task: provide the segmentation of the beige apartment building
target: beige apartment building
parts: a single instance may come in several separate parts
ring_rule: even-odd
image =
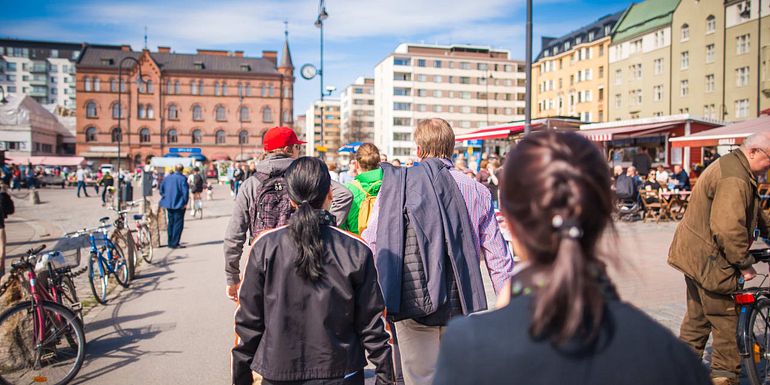
[[[539,118],[558,116],[578,117],[582,122],[602,122],[607,120],[607,111],[608,51],[612,29],[623,13],[618,13],[604,16],[590,24],[559,38],[542,37],[542,49],[533,66],[533,92],[532,103],[534,107],[534,117]]]
[[[671,61],[672,20],[679,1],[667,0],[649,0],[631,6],[619,20],[613,32],[609,53],[609,87],[610,91],[609,110],[609,120],[613,121],[671,114]]]
[[[674,13],[672,25],[672,51],[671,59],[673,66],[671,73],[671,109],[674,114],[691,114],[709,119],[722,120],[724,113],[723,93],[725,77],[724,66],[726,57],[724,39],[725,28],[724,5],[722,1],[704,1],[682,0]]]
[[[337,151],[342,145],[340,122],[340,100],[334,99],[326,99],[322,102],[319,100],[313,103],[306,112],[305,139],[307,143],[306,148],[306,156],[319,156],[321,152],[325,152],[325,159],[332,161],[337,159]],[[323,122],[323,143],[321,143],[321,118],[322,112],[324,117]]]

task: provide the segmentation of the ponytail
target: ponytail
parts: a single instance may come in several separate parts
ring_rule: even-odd
[[[325,252],[324,244],[322,238],[322,219],[317,210],[322,208],[330,189],[331,179],[327,166],[318,158],[302,157],[296,160],[286,169],[285,176],[289,197],[297,207],[289,222],[289,233],[297,248],[297,256],[294,263],[299,276],[314,282],[318,281],[323,275],[322,262]]]
[[[302,277],[311,281],[316,281],[322,276],[321,259],[324,253],[324,246],[321,237],[321,225],[319,216],[307,201],[303,201],[299,205],[297,209],[293,214],[290,220],[289,228],[291,236],[298,248],[298,255],[295,261],[295,265],[298,274]]]

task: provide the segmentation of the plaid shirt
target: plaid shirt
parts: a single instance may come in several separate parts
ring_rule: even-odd
[[[500,232],[493,208],[489,189],[452,167],[450,173],[456,182],[465,201],[473,228],[477,230],[473,235],[475,248],[478,256],[483,255],[495,292],[499,293],[505,283],[513,273],[514,263],[505,241]],[[368,226],[361,235],[376,256],[376,239],[379,209],[379,198],[375,203],[373,211],[370,216]],[[451,166],[451,161],[442,159],[447,165]]]

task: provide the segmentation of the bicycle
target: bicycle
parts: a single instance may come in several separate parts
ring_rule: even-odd
[[[114,223],[116,231],[112,235],[112,241],[116,243],[121,247],[125,245],[126,250],[128,247],[129,236],[133,242],[134,254],[134,259],[129,258],[129,264],[130,278],[132,281],[135,271],[135,267],[137,263],[136,256],[139,253],[147,263],[151,263],[153,258],[154,251],[149,223],[144,214],[133,214],[134,226],[132,230],[128,224],[128,216],[130,209],[117,211],[118,217]],[[127,202],[128,207],[137,207],[142,201]]]
[[[22,283],[19,276],[26,270],[27,286],[21,284],[32,298],[17,304],[0,313],[0,384],[16,384],[49,383],[59,385],[68,383],[76,376],[82,366],[85,354],[85,335],[82,325],[75,314],[67,308],[53,301],[51,296],[38,280],[35,270],[34,258],[45,248],[45,245],[29,250],[18,262],[12,263],[9,278],[0,289],[0,296],[15,282]],[[56,286],[51,286],[52,293],[56,294]]]
[[[99,220],[102,224],[96,227],[84,229],[64,235],[68,237],[76,237],[88,235],[90,247],[88,266],[89,282],[90,288],[97,302],[103,305],[107,303],[109,275],[113,275],[118,283],[122,286],[127,288],[130,283],[130,279],[128,263],[122,250],[114,243],[110,239],[108,230],[111,226],[108,222],[110,217],[104,217]],[[97,241],[104,243],[100,246],[97,246]],[[96,233],[102,235],[97,239]]]
[[[60,251],[54,251],[47,253],[40,257],[35,265],[35,270],[39,275],[38,282],[44,282],[44,288],[51,292],[51,300],[70,309],[76,316],[81,325],[83,324],[82,304],[78,297],[73,279],[77,274],[72,272],[72,268],[80,265],[80,250],[76,248],[74,261],[67,263],[66,259]]]
[[[733,293],[734,301],[739,312],[737,331],[738,350],[742,361],[742,366],[745,370],[752,385],[770,384],[770,286],[762,286],[769,276],[765,275],[763,279],[757,287],[744,288]],[[749,251],[756,261],[770,264],[770,248]]]

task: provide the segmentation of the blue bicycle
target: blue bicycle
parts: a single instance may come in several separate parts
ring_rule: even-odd
[[[93,294],[96,300],[101,304],[106,304],[108,292],[109,275],[113,275],[118,283],[124,287],[128,287],[130,282],[129,277],[129,266],[122,250],[110,240],[109,231],[109,217],[100,218],[101,225],[93,228],[88,228],[66,234],[69,237],[78,237],[88,235],[90,247],[88,264],[89,283]]]

